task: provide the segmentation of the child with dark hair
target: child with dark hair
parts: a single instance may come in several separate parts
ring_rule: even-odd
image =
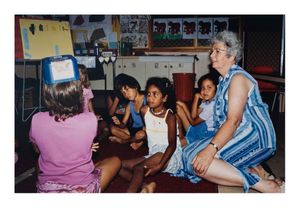
[[[63,76],[69,75],[62,81],[53,80],[53,77],[46,77],[52,73],[58,73],[70,70],[70,64],[66,66],[57,62],[55,64],[60,66],[59,70],[54,69],[50,69],[43,66],[43,77],[44,81],[43,90],[44,103],[48,111],[36,113],[32,118],[30,132],[30,139],[39,154],[38,165],[39,163],[39,169],[37,185],[37,191],[47,193],[56,193],[65,192],[69,193],[78,192],[100,192],[104,190],[119,170],[121,164],[120,159],[116,157],[108,158],[94,164],[92,160],[92,152],[97,148],[97,144],[93,145],[93,141],[97,133],[97,119],[93,113],[88,111],[83,111],[84,100],[83,95],[82,83],[79,79],[79,73],[76,61],[72,67],[72,73],[64,73]]]
[[[111,118],[111,117],[115,116],[120,120],[122,120],[125,113],[125,109],[127,104],[128,104],[128,100],[125,99],[121,93],[121,91],[123,84],[123,80],[129,75],[122,73],[118,75],[117,75],[114,80],[114,89],[113,93],[109,94],[106,101],[107,108],[109,117]]]
[[[100,141],[108,136],[109,132],[108,124],[107,123],[100,115],[96,115],[93,105],[92,100],[94,97],[94,95],[92,91],[90,81],[89,82],[88,72],[86,66],[82,64],[78,64],[78,66],[80,74],[80,80],[82,85],[83,93],[84,104],[83,107],[83,112],[93,112],[96,116],[98,120],[98,135],[95,139],[95,141],[99,142]]]
[[[200,90],[199,94],[195,92],[191,113],[185,103],[181,102],[182,101],[177,101],[177,114],[186,132],[185,138],[186,140],[185,142],[189,144],[196,140],[205,138],[209,138],[213,136],[215,131],[214,127],[213,114],[213,110],[215,102],[214,99],[216,93],[218,82],[217,77],[210,73],[209,73],[202,76],[198,81],[198,86]],[[199,106],[198,104],[201,99],[201,103]]]
[[[137,138],[142,138],[144,134],[137,133],[142,130],[144,125],[140,114],[140,110],[146,103],[146,97],[140,91],[140,86],[137,80],[133,77],[127,75],[122,78],[122,82],[120,86],[122,95],[126,98],[129,102],[126,107],[124,116],[121,122],[116,116],[112,117],[114,124],[111,128],[111,132],[112,136],[109,137],[110,140],[115,142],[122,143],[128,143],[128,142],[132,143]],[[142,145],[142,142],[137,145],[135,141],[131,146],[134,150],[138,148]],[[127,126],[130,116],[132,120],[132,125],[128,127]]]
[[[142,186],[144,177],[152,176],[160,172],[174,173],[182,167],[182,159],[181,161],[182,151],[177,132],[177,128],[176,117],[171,108],[175,109],[175,97],[173,87],[168,79],[164,78],[154,77],[148,79],[146,87],[147,97],[147,106],[142,107],[141,111],[145,124],[145,128],[149,151],[148,155],[138,158],[122,161],[122,167],[119,173],[121,177],[131,182],[126,192],[137,192],[141,190],[141,192],[154,192],[156,185],[154,182]]]
[[[93,107],[92,100],[94,97],[93,93],[90,86],[91,86],[88,76],[87,68],[82,64],[78,64],[78,66],[80,74],[80,80],[82,85],[83,91],[84,104],[83,109],[84,112],[92,112],[95,114],[94,108]]]

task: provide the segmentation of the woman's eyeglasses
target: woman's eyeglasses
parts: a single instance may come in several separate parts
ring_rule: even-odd
[[[218,48],[214,49],[210,49],[209,51],[209,55],[213,54],[215,51],[216,55],[222,54],[220,53],[224,52],[228,52],[227,51],[226,49],[221,49]]]

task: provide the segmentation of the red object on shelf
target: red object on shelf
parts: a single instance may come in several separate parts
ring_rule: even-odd
[[[194,88],[195,82],[195,78],[196,74],[194,73],[173,73],[173,78],[175,91],[176,99],[181,101],[186,102],[193,100]]]

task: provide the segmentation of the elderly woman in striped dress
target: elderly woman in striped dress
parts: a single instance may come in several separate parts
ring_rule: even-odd
[[[280,181],[261,178],[257,172],[253,171],[259,164],[273,155],[276,149],[276,138],[274,128],[268,112],[268,106],[262,101],[257,83],[253,77],[236,64],[241,58],[241,46],[235,34],[228,31],[224,31],[219,33],[213,38],[210,56],[212,67],[220,73],[220,80],[216,95],[216,104],[214,110],[214,116],[215,126],[218,130],[213,138],[197,141],[190,144],[183,150],[183,159],[184,167],[176,175],[187,177],[193,182],[198,182],[202,178],[217,184],[243,187],[245,192],[252,188],[260,192],[282,192]]]

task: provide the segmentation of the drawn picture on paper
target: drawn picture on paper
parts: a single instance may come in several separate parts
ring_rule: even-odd
[[[195,18],[184,18],[183,21],[183,39],[193,39],[197,37],[197,19]]]
[[[53,79],[56,81],[61,80],[72,78],[75,76],[74,73],[72,60],[68,59],[70,60],[61,61],[57,62],[52,62],[51,65]]]
[[[213,20],[210,18],[199,18],[198,21],[198,39],[211,39],[213,35]]]

